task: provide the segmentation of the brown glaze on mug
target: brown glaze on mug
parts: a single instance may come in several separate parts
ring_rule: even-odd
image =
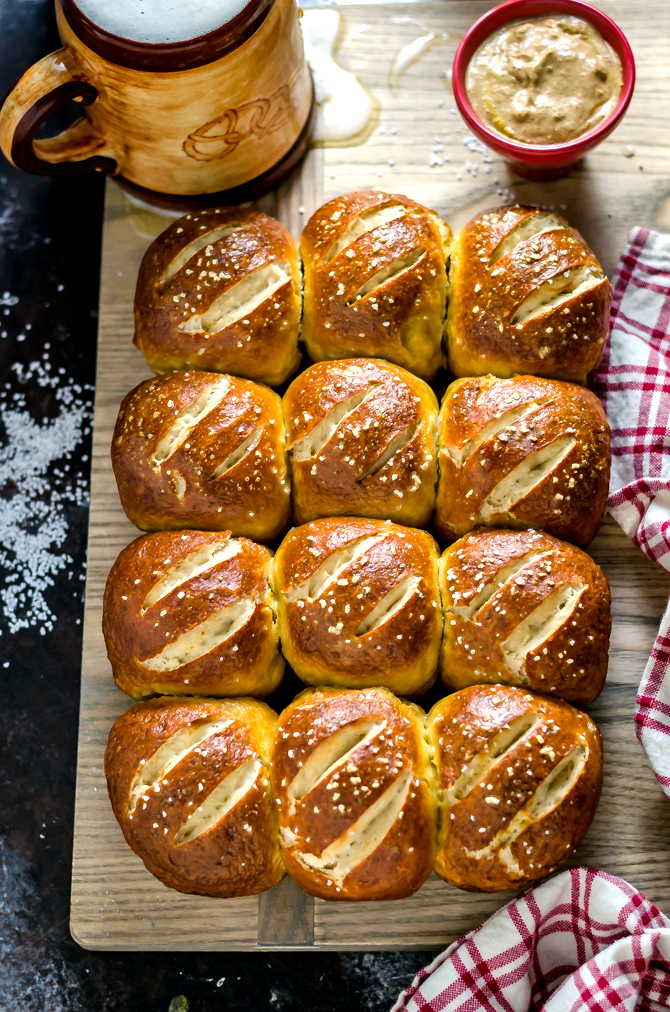
[[[57,0],[56,13],[64,48],[36,63],[11,89],[0,112],[0,146],[11,162],[26,171],[45,176],[92,169],[114,175],[119,183],[142,199],[176,209],[251,199],[278,183],[297,164],[309,145],[314,109],[313,87],[304,54],[295,0],[253,0],[234,18],[220,28],[188,42],[157,44],[133,42],[103,31],[81,13],[73,0]],[[71,127],[53,139],[35,140],[36,130],[55,109],[73,99],[82,103],[84,115]]]
[[[234,17],[216,29],[198,37],[179,42],[154,44],[128,39],[115,35],[101,28],[84,14],[74,0],[56,0],[70,26],[85,45],[108,61],[130,69],[151,72],[170,72],[188,70],[212,63],[226,55],[252,36],[268,15],[273,5],[273,0],[252,0]]]

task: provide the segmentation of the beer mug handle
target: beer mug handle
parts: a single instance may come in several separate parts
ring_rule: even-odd
[[[51,114],[72,99],[86,106],[91,105],[98,96],[97,88],[82,78],[83,71],[68,67],[71,57],[67,49],[61,49],[45,57],[29,69],[9,91],[0,110],[0,146],[6,157],[18,168],[36,175],[57,175],[81,171],[96,170],[112,175],[117,171],[117,161],[106,140],[93,126],[83,115],[70,127],[53,138],[36,140],[35,135],[40,126]]]

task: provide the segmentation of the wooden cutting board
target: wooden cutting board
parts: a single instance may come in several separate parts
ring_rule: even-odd
[[[112,181],[107,186],[103,248],[88,561],[70,928],[76,941],[91,949],[252,949],[257,948],[396,949],[441,947],[476,925],[508,898],[506,894],[487,896],[459,892],[433,876],[413,899],[386,903],[329,903],[309,898],[288,879],[259,898],[220,900],[185,896],[161,886],[126,845],[108,804],[103,771],[103,755],[109,727],[131,703],[114,685],[100,629],[102,596],[106,576],[119,551],[137,534],[120,507],[109,459],[110,438],[120,401],[129,389],[151,374],[142,356],[133,346],[132,300],[139,261],[149,242],[170,220],[132,206]],[[635,224],[670,229],[670,108],[667,97],[670,74],[670,7],[665,0],[609,0],[600,4],[626,31],[637,59],[638,85],[629,113],[614,134],[569,178],[549,184],[528,183],[511,176],[497,158],[484,154],[456,115],[447,74],[459,36],[492,3],[444,2],[342,6],[338,61],[357,74],[376,100],[375,118],[361,143],[313,150],[297,174],[257,206],[282,220],[297,237],[305,220],[322,202],[350,189],[375,187],[404,193],[437,209],[455,229],[480,210],[515,198],[557,209],[582,231],[611,275],[628,229]],[[636,740],[632,718],[635,694],[670,587],[669,577],[646,561],[610,519],[590,549],[612,584],[614,620],[608,686],[590,710],[603,732],[606,759],[604,791],[596,819],[575,860],[627,878],[652,901],[670,911],[670,809]],[[421,57],[393,82],[392,69],[402,47],[431,32],[435,34]]]

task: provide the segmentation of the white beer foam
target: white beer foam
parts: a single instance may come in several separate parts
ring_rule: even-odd
[[[77,0],[77,6],[88,18],[105,31],[129,40],[151,44],[170,43],[191,40],[216,29],[237,16],[249,0],[200,0],[195,4],[178,0],[116,0],[112,3],[107,0]]]
[[[372,98],[354,74],[339,66],[335,61],[333,55],[340,25],[340,13],[331,9],[310,9],[303,12],[301,19],[306,58],[312,72],[317,106],[317,112],[314,136],[317,141],[346,140],[356,136],[365,129],[373,110]]]

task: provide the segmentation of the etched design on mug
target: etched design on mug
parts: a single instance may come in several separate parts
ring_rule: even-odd
[[[298,100],[291,95],[301,73],[298,68],[285,86],[278,89],[267,98],[258,98],[235,108],[226,109],[220,116],[192,132],[184,142],[183,149],[187,156],[199,161],[212,161],[224,158],[233,153],[241,142],[253,138],[259,140],[287,125],[290,113],[298,110]]]

